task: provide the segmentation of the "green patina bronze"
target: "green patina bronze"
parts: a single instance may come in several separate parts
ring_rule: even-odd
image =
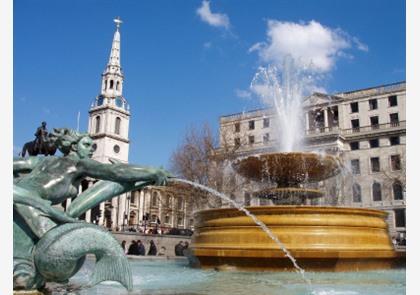
[[[90,253],[96,255],[96,265],[90,281],[91,286],[106,280],[118,281],[128,289],[132,289],[132,277],[128,262],[121,247],[111,234],[98,226],[76,219],[81,215],[98,204],[126,192],[139,189],[148,185],[165,185],[169,175],[165,170],[148,168],[120,163],[103,164],[91,159],[93,153],[92,140],[87,134],[81,134],[69,129],[62,128],[53,130],[51,138],[59,150],[63,153],[62,157],[51,156],[43,157],[14,158],[14,177],[13,195],[14,213],[14,257],[13,280],[15,290],[28,290],[42,288],[46,282],[65,282],[79,270],[83,263],[86,255]],[[87,190],[78,195],[79,183],[87,177],[101,180]],[[76,197],[65,213],[52,206],[72,197]]]

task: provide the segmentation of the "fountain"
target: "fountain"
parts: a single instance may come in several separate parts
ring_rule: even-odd
[[[355,208],[308,206],[311,200],[323,197],[321,190],[305,188],[304,185],[325,180],[340,173],[342,164],[338,158],[332,155],[323,155],[304,151],[303,143],[302,108],[303,98],[310,93],[313,82],[317,80],[307,68],[298,66],[297,62],[291,57],[286,57],[282,67],[271,66],[259,69],[252,82],[251,89],[259,95],[264,102],[276,112],[275,123],[278,140],[278,145],[273,153],[250,156],[236,160],[232,165],[238,174],[249,180],[275,186],[255,193],[257,197],[271,199],[274,206],[246,207],[248,211],[269,228],[296,260],[304,270],[326,271],[386,269],[393,268],[404,263],[403,254],[395,252],[390,238],[386,221],[387,213],[377,210]],[[192,250],[201,267],[233,268],[273,270],[292,270],[297,268],[286,253],[282,252],[270,236],[263,232],[253,219],[234,208],[224,208],[200,211],[195,214],[195,231],[192,242]]]
[[[308,199],[323,196],[320,191],[299,187],[303,181],[320,181],[339,173],[339,163],[333,156],[322,156],[312,153],[275,153],[258,156],[253,156],[236,161],[233,166],[242,176],[255,180],[273,182],[277,183],[277,187],[257,192],[257,196],[272,199],[280,206],[245,207],[267,226],[282,242],[303,269],[321,271],[343,271],[385,269],[401,266],[403,261],[400,253],[395,252],[388,233],[385,212],[368,209],[301,205]],[[198,259],[201,267],[207,267],[276,270],[293,270],[294,266],[269,236],[265,234],[253,220],[234,208],[223,208],[200,211],[195,214],[195,229],[192,246],[194,256]]]

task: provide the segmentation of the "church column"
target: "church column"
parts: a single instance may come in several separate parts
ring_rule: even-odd
[[[329,125],[328,114],[329,116],[328,108],[327,108],[323,110],[324,114],[324,126],[326,131],[328,131]]]
[[[104,222],[105,206],[105,202],[101,202],[100,205],[100,215],[98,224],[104,226]]]

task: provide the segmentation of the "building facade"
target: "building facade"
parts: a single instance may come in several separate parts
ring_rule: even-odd
[[[325,198],[310,201],[314,204],[334,205],[380,209],[389,212],[388,221],[391,235],[405,237],[405,169],[406,121],[405,102],[406,98],[405,81],[371,88],[339,93],[332,95],[316,93],[305,99],[303,107],[305,126],[304,150],[333,154],[340,157],[345,166],[341,175],[313,185],[324,190]],[[263,109],[220,117],[220,139],[221,149],[224,145],[237,146],[237,156],[265,153],[275,151],[278,143],[278,132],[275,128],[275,115],[271,109]],[[237,192],[234,197],[245,205],[265,205],[271,201],[254,198],[251,193],[259,189],[258,184],[244,181],[243,190]]]

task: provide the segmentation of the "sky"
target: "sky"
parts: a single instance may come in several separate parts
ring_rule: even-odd
[[[316,1],[244,0],[216,1],[178,1],[44,0],[14,0],[13,57],[13,143],[15,156],[25,142],[35,139],[33,135],[41,121],[47,121],[49,130],[55,127],[77,128],[77,118],[80,111],[80,131],[87,131],[89,107],[100,90],[102,73],[108,60],[115,26],[112,20],[118,15],[123,21],[121,32],[121,62],[125,76],[124,95],[131,107],[129,161],[137,164],[168,167],[171,154],[180,144],[187,129],[207,122],[217,134],[219,117],[263,107],[249,87],[258,67],[270,64],[280,64],[286,54],[296,55],[303,64],[310,66],[312,71],[324,77],[318,84],[320,90],[331,93],[360,89],[405,80],[406,41],[405,32],[405,1],[362,1],[358,0],[346,1],[320,0]]]

